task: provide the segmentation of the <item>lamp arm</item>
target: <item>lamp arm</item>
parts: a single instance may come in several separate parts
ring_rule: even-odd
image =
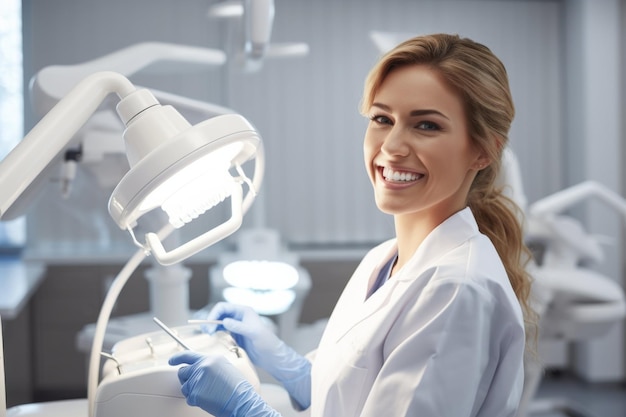
[[[35,126],[0,163],[0,219],[4,218],[9,209],[36,178],[62,151],[76,133],[86,122],[108,95],[115,92],[121,99],[136,89],[129,80],[118,73],[105,71],[96,73],[86,78],[78,84],[41,119]]]
[[[543,217],[556,214],[582,201],[593,197],[597,198],[619,212],[626,223],[626,200],[616,193],[605,186],[594,181],[586,181],[557,192],[534,203],[530,206],[529,211],[532,216]]]
[[[145,259],[145,251],[138,249],[119,272],[110,286],[103,303],[96,323],[88,367],[87,395],[88,399],[88,407],[89,417],[93,417],[95,410],[95,403],[98,384],[100,380],[100,376],[101,354],[108,323],[113,309],[121,291],[136,269]]]
[[[106,70],[120,73],[127,78],[156,63],[171,62],[177,65],[176,70],[180,71],[181,64],[190,64],[199,66],[203,68],[223,65],[226,61],[226,54],[221,50],[159,42],[142,42],[119,50],[89,61],[73,65],[56,65],[43,68],[31,82],[34,93],[38,94],[38,99],[33,101],[39,114],[44,114],[57,102],[80,80],[95,72]]]

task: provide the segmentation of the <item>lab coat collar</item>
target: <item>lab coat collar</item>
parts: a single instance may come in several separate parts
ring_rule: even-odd
[[[381,244],[368,255],[356,271],[339,301],[342,311],[352,311],[351,319],[327,328],[329,335],[324,335],[334,340],[339,340],[355,326],[392,302],[393,295],[405,292],[400,287],[407,287],[414,281],[420,278],[426,270],[436,265],[441,257],[479,233],[477,224],[470,209],[465,208],[447,219],[429,234],[409,261],[369,298],[365,299],[371,281],[375,279],[383,265],[397,252],[397,242],[393,239]]]
[[[480,233],[476,221],[470,208],[468,207],[452,215],[433,230],[429,234],[420,245],[416,251],[409,260],[395,275],[393,279],[403,281],[412,280],[421,275],[424,270],[438,263],[439,258],[446,255],[450,251]]]

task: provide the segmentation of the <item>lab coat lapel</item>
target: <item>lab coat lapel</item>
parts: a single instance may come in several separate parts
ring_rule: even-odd
[[[369,317],[388,303],[391,290],[396,284],[393,280],[386,283],[367,299],[367,294],[371,284],[375,281],[378,274],[388,259],[396,253],[396,243],[394,239],[382,244],[370,252],[357,268],[340,297],[336,305],[333,313],[325,330],[324,337],[334,341],[339,339],[357,324]]]
[[[334,327],[329,326],[332,330],[332,337],[335,341],[339,340],[358,324],[367,319],[378,311],[386,307],[391,301],[391,295],[393,294],[395,287],[401,284],[399,281],[391,280],[386,283],[366,300],[362,297],[345,297],[342,303],[341,310],[350,312],[346,315],[342,314],[343,318],[350,318],[342,323],[335,323]]]
[[[332,315],[327,327],[325,336],[337,342],[359,323],[365,320],[373,314],[393,302],[395,298],[394,294],[403,294],[402,288],[412,284],[417,279],[427,280],[428,275],[424,274],[428,269],[436,265],[437,261],[440,257],[478,233],[478,229],[470,209],[466,208],[447,220],[430,233],[406,265],[397,272],[391,280],[387,282],[366,300],[365,298],[369,287],[376,278],[382,266],[397,249],[395,240],[388,241],[374,250],[357,269],[341,296],[336,306],[335,310],[342,313]],[[336,316],[339,320],[331,320]]]

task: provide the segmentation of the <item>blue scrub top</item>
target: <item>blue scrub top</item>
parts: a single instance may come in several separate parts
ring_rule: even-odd
[[[376,280],[372,286],[369,290],[367,297],[368,298],[382,286],[389,278],[391,274],[391,271],[397,259],[397,254],[396,254],[390,258],[390,259],[381,269],[378,276]]]

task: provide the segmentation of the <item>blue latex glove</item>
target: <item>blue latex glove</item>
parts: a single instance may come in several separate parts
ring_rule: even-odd
[[[179,368],[178,375],[181,385],[181,391],[190,406],[196,406],[201,408],[216,417],[280,417],[279,413],[268,406],[265,402],[256,392],[252,386],[235,367],[232,363],[222,356],[216,355],[205,355],[190,351],[186,351],[170,357],[169,365],[190,364]]]
[[[209,333],[224,329],[232,333],[235,340],[247,353],[251,361],[257,366],[265,370],[283,385],[290,395],[302,409],[309,408],[311,399],[311,362],[288,346],[273,333],[252,308],[228,303],[222,302],[216,304],[206,318],[210,320],[223,320],[223,325],[207,327]]]

